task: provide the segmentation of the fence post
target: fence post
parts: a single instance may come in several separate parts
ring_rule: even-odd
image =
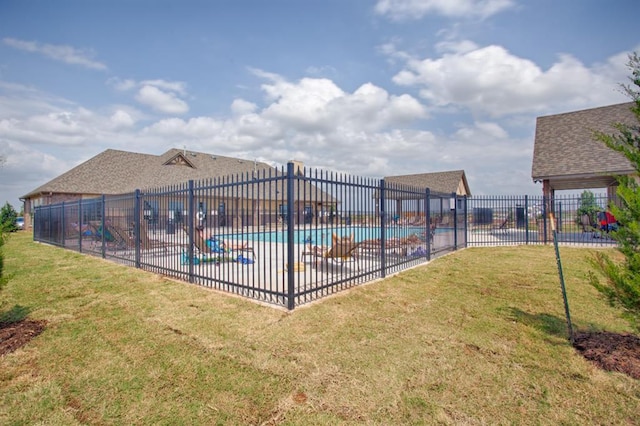
[[[431,259],[431,254],[435,240],[435,229],[432,230],[431,224],[430,205],[430,188],[426,188],[425,193],[425,217],[427,229],[427,239],[426,237],[427,245],[427,260],[430,261]]]
[[[287,164],[286,199],[287,197],[286,209],[287,215],[286,219],[287,235],[287,242],[286,246],[287,254],[286,259],[287,257],[287,309],[292,310],[295,308],[295,270],[294,266],[295,262],[294,239],[294,217],[293,219],[295,198],[294,193],[294,162],[288,162]]]
[[[60,226],[61,232],[60,238],[61,236],[61,245],[66,248],[66,241],[65,234],[66,236],[65,221],[65,215],[66,211],[65,207],[65,203],[63,200],[61,208],[61,222]]]
[[[381,258],[381,277],[384,278],[386,277],[386,215],[386,203],[385,184],[385,180],[381,178],[380,183],[380,209],[379,213],[380,217],[380,231],[381,250],[380,254]]]
[[[468,223],[468,200],[467,195],[463,195],[462,198],[464,201],[463,213],[464,217],[464,248],[467,248],[468,246],[469,224]]]
[[[77,220],[79,232],[79,238],[78,242],[79,246],[79,252],[82,253],[83,230],[82,211],[82,200],[78,200],[78,216]]]
[[[133,235],[135,238],[135,267],[140,269],[141,257],[141,237],[141,227],[140,214],[141,210],[140,207],[141,193],[139,189],[135,189],[134,206],[134,224]]]
[[[105,194],[101,194],[101,220],[100,237],[102,241],[101,252],[102,258],[106,258],[106,253],[105,220],[106,208],[105,204],[106,200]]]
[[[529,245],[529,212],[528,201],[528,197],[526,194],[524,197],[524,204],[525,224],[525,244]]]
[[[550,202],[549,197],[545,196],[543,196],[543,243],[546,244],[547,242],[547,228],[548,224],[547,220],[547,216],[551,210],[550,206],[547,204]]]
[[[190,283],[194,283],[194,243],[193,245],[194,237],[194,222],[195,216],[193,213],[195,208],[194,191],[194,181],[189,179],[188,184],[188,216],[187,221],[189,232],[189,242],[190,242],[188,251],[189,261],[188,274]],[[204,228],[203,230],[200,232],[204,232]]]
[[[457,239],[458,235],[458,227],[457,206],[457,196],[455,192],[451,192],[451,200],[452,198],[454,202],[453,211],[453,223],[454,237],[454,241],[453,250],[456,251],[457,249],[458,243]]]

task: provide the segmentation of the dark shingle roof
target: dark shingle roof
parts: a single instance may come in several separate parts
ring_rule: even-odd
[[[433,172],[429,173],[415,174],[394,176],[390,176],[383,178],[388,182],[422,188],[428,188],[433,192],[449,194],[456,192],[461,195],[471,195],[464,170],[453,170],[455,171]]]
[[[554,115],[537,117],[532,172],[532,178],[537,181],[547,179],[567,182],[555,184],[556,189],[572,189],[564,186],[571,185],[580,185],[580,180],[589,180],[589,183],[604,182],[603,177],[618,174],[633,173],[633,167],[623,155],[609,148],[603,143],[594,139],[593,132],[600,131],[609,134],[617,132],[611,125],[618,122],[632,125],[636,119],[630,109],[633,103],[623,103],[614,105]]]

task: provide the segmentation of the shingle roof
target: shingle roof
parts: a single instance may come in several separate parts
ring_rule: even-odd
[[[447,171],[405,175],[392,176],[384,177],[385,181],[405,185],[422,188],[428,188],[433,192],[443,193],[447,194],[456,193],[462,195],[471,195],[464,170],[456,170],[452,171]],[[461,183],[465,192],[462,194],[459,191]]]
[[[30,192],[21,198],[29,198],[37,194],[46,193],[118,194],[131,192],[136,189],[178,184],[191,180],[201,180],[239,174],[244,174],[266,170],[276,171],[265,163],[197,152],[172,149],[159,156],[108,149]],[[185,165],[169,165],[172,159],[185,159]]]
[[[630,109],[633,103],[623,103],[614,105],[542,117],[537,117],[532,171],[532,178],[536,181],[548,179],[556,182],[555,189],[572,189],[566,186],[584,187],[598,182],[602,183],[612,180],[604,176],[632,173],[634,169],[628,160],[621,154],[609,148],[603,143],[594,139],[593,132],[598,131],[610,134],[617,132],[611,125],[620,122],[631,125],[635,123],[635,117]]]
[[[222,178],[239,176],[238,181],[245,181],[254,177],[259,178],[280,176],[282,172],[266,163],[198,152],[172,149],[160,155],[142,154],[118,150],[108,149],[30,192],[20,198],[27,199],[43,194],[52,193],[60,194],[113,195],[130,193],[138,189],[144,190],[184,184],[190,180],[197,181],[210,181]],[[336,198],[320,190],[309,182],[295,180],[294,185],[295,194],[303,194],[307,197],[317,197],[327,203],[337,203]],[[261,188],[261,196],[268,199],[283,199],[286,195],[286,188],[281,184],[270,183]],[[225,186],[218,194],[230,196],[251,197],[255,189],[244,184],[239,187]]]

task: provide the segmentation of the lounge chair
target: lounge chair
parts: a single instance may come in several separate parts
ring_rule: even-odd
[[[202,228],[196,227],[194,231],[194,244],[196,248],[200,253],[205,255],[210,254],[216,254],[222,256],[226,253],[231,253],[235,251],[251,253],[253,259],[255,262],[255,253],[253,247],[250,246],[248,242],[236,243],[230,243],[214,238],[205,238]]]
[[[381,253],[382,249],[382,243],[381,239],[378,238],[374,239],[369,239],[362,242],[358,244],[358,247],[363,250],[368,250],[377,253]],[[403,249],[403,246],[407,245],[406,239],[394,238],[389,239],[385,240],[385,251],[390,250],[397,252]],[[406,248],[404,251],[406,252]]]
[[[442,216],[439,223],[439,227],[444,228],[450,227],[451,225],[450,216],[447,214],[446,214]]]
[[[327,264],[329,260],[335,261],[339,259],[342,265],[346,261],[355,261],[359,270],[359,252],[360,244],[355,242],[353,235],[346,237],[339,237],[334,233],[332,236],[332,246],[327,249],[324,247],[314,246],[302,253],[302,256],[312,255],[315,259],[314,266],[317,266],[318,261],[323,261]]]
[[[150,250],[158,248],[162,248],[166,254],[169,248],[172,245],[164,241],[155,239],[152,239],[148,236],[146,223],[141,222],[139,227],[140,239],[140,248],[143,250]]]
[[[496,225],[492,228],[492,231],[501,231],[504,233],[506,233],[507,226],[510,219],[508,215],[500,224]]]

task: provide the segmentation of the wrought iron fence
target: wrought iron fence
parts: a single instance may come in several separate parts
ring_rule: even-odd
[[[409,187],[376,179],[357,177],[318,170],[297,170],[291,162],[287,168],[142,190],[129,194],[101,197],[38,207],[34,213],[34,239],[211,288],[233,293],[291,309],[341,290],[427,262],[433,257],[469,246],[544,244],[552,241],[548,210],[553,210],[560,243],[607,246],[614,244],[609,234],[615,225],[607,224],[604,216],[609,200],[603,195],[555,197],[552,201],[541,196],[490,196],[460,197],[453,194],[432,193],[429,189]]]
[[[220,178],[165,187],[140,190],[131,193],[37,207],[34,213],[34,239],[208,287],[230,292],[290,309],[344,289],[426,262],[431,258],[467,246],[467,199],[451,194],[433,193],[425,188],[413,188],[376,179],[357,177],[318,170],[297,170],[291,162],[286,169]]]
[[[552,200],[541,196],[476,196],[467,198],[468,246],[508,245],[513,244],[544,244],[553,242],[553,234],[548,212],[549,208],[553,212],[556,224],[558,242],[565,244],[578,244],[604,246],[615,245],[610,233],[619,225],[615,223],[607,223],[607,208],[610,202],[607,196],[586,192],[580,195],[555,196]]]

